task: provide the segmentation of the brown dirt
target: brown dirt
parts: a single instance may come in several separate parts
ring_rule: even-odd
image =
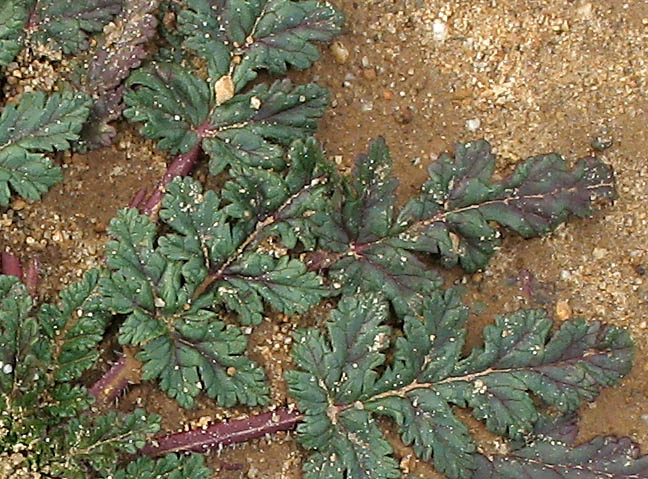
[[[648,65],[648,0],[619,1],[451,0],[340,0],[348,19],[347,32],[339,39],[350,54],[344,63],[337,62],[329,50],[312,70],[292,75],[298,82],[316,80],[331,90],[335,102],[321,123],[318,135],[329,154],[345,171],[370,138],[383,134],[390,146],[401,184],[400,199],[410,196],[425,178],[426,168],[440,151],[452,149],[454,142],[486,137],[497,151],[500,172],[507,172],[520,158],[555,150],[572,160],[591,154],[590,140],[602,134],[613,137],[613,146],[600,155],[616,169],[620,199],[597,212],[593,219],[572,221],[547,238],[525,241],[510,234],[484,274],[469,276],[452,270],[447,279],[468,284],[467,300],[473,304],[487,303],[483,313],[471,317],[471,331],[478,330],[497,314],[525,307],[544,307],[555,313],[602,320],[629,328],[637,344],[634,371],[616,388],[605,390],[596,402],[582,409],[581,441],[598,434],[628,435],[648,451],[648,284],[643,277],[648,266],[648,169],[645,154],[648,137]],[[62,158],[66,179],[38,204],[17,201],[0,215],[0,243],[27,258],[37,254],[43,263],[43,298],[48,298],[91,266],[100,264],[107,220],[144,185],[152,185],[162,172],[165,158],[127,126],[114,149]],[[210,463],[223,479],[258,478],[300,478],[302,452],[288,433],[208,455]],[[207,415],[215,420],[245,414],[250,411],[216,409],[210,401],[201,400],[196,410],[183,411],[149,384],[132,387],[120,404],[125,409],[137,403],[163,415],[165,430],[181,429]],[[285,341],[294,325],[275,314],[252,334],[253,355],[264,362],[273,384],[273,400],[279,405],[285,398],[280,372],[290,364]],[[413,458],[411,449],[392,439],[407,478],[434,477],[431,468]],[[520,286],[530,274],[535,283],[530,294]]]

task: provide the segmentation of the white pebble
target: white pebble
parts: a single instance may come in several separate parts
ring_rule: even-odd
[[[433,23],[432,29],[433,35],[434,40],[440,43],[442,43],[447,39],[448,35],[448,28],[446,23],[439,19],[435,19]]]
[[[472,132],[476,131],[480,128],[481,124],[480,120],[478,118],[474,118],[474,119],[467,120],[465,124],[467,129]]]

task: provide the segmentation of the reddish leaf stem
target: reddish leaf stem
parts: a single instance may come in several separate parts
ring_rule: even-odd
[[[14,276],[20,279],[24,278],[23,277],[23,271],[22,266],[18,258],[14,255],[8,252],[2,252],[1,258],[2,262],[2,274],[7,275]]]
[[[97,405],[101,405],[108,404],[118,397],[124,389],[128,386],[130,377],[128,356],[124,353],[119,359],[106,373],[89,388],[88,392],[95,397]]]
[[[200,142],[187,152],[179,155],[169,165],[165,174],[156,187],[154,191],[145,203],[141,208],[141,213],[151,216],[155,216],[159,207],[164,194],[166,185],[175,178],[179,176],[185,176],[189,174],[194,167],[198,160],[201,149]]]
[[[40,268],[41,265],[40,260],[37,256],[32,258],[31,258],[27,265],[24,275],[23,281],[26,286],[28,291],[32,298],[36,298],[38,291]]]
[[[139,208],[142,202],[145,198],[148,192],[148,188],[141,188],[133,198],[131,201],[128,206],[131,208]]]
[[[214,424],[204,428],[178,432],[156,438],[142,449],[139,453],[153,456],[157,456],[173,452],[202,452],[228,445],[240,443],[259,438],[271,433],[292,430],[305,416],[298,411],[291,412],[285,408],[281,408],[274,411],[251,416],[244,419],[237,419],[226,422]]]

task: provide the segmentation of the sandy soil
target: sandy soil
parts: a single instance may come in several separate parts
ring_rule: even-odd
[[[556,317],[582,316],[628,327],[637,344],[634,370],[618,387],[604,391],[597,401],[582,410],[581,440],[600,434],[628,435],[648,451],[648,283],[644,277],[648,266],[648,168],[645,150],[648,138],[648,1],[518,0],[366,0],[339,0],[349,22],[337,48],[324,51],[324,59],[309,71],[291,75],[299,82],[315,80],[332,90],[334,104],[322,121],[318,136],[332,159],[345,171],[370,139],[383,134],[390,145],[401,185],[400,199],[410,196],[424,180],[426,168],[439,152],[452,149],[454,142],[486,137],[498,154],[498,171],[506,174],[520,158],[556,150],[571,161],[593,153],[592,140],[613,142],[600,156],[616,170],[620,198],[613,204],[602,205],[592,219],[573,221],[546,238],[526,241],[509,234],[485,273],[465,277],[460,271],[449,271],[448,282],[463,281],[468,285],[467,302],[482,305],[484,312],[472,316],[471,330],[478,329],[497,314],[525,307],[547,307]],[[42,295],[45,299],[93,265],[100,264],[106,224],[118,208],[123,207],[143,184],[153,185],[164,169],[164,157],[125,124],[115,147],[87,155],[64,156],[65,180],[39,203],[29,204],[17,199],[7,211],[0,211],[0,243],[27,258],[38,253],[44,267]],[[208,456],[221,478],[299,478],[303,454],[290,435],[283,434]],[[216,419],[248,413],[243,410],[222,410],[203,400],[197,410],[182,411],[150,385],[133,386],[119,405],[126,409],[137,403],[166,416],[164,428],[179,429],[206,416]],[[253,355],[264,362],[273,385],[273,399],[279,404],[285,396],[280,372],[291,364],[282,343],[294,326],[275,314],[252,335]],[[430,466],[420,463],[390,434],[408,479],[434,477]],[[34,83],[48,70],[44,66],[31,73]],[[521,288],[525,279],[533,278],[533,288]],[[15,83],[26,85],[31,78],[20,78]],[[350,52],[344,62],[339,49]]]

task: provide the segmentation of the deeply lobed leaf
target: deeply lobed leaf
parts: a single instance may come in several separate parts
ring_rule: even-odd
[[[420,196],[410,201],[399,215],[398,222],[402,229],[392,243],[397,246],[415,251],[438,254],[443,264],[449,266],[459,263],[466,270],[473,271],[484,266],[499,243],[499,231],[490,224],[497,223],[507,227],[528,238],[547,233],[566,220],[570,214],[582,217],[590,214],[593,200],[615,196],[613,174],[611,168],[594,158],[581,159],[571,171],[563,158],[556,154],[548,154],[529,158],[518,165],[512,175],[500,181],[491,182],[495,159],[486,140],[457,145],[454,157],[443,155],[429,167],[430,179],[424,184]]]
[[[238,0],[188,0],[186,9],[181,12],[178,19],[180,31],[187,36],[184,45],[207,61],[210,79],[214,82],[224,76],[231,75],[237,91],[241,90],[247,83],[256,78],[258,70],[264,69],[273,74],[285,75],[288,66],[304,69],[309,68],[320,56],[314,42],[327,42],[340,33],[343,20],[343,14],[327,2],[282,0],[255,0],[250,2]]]
[[[195,301],[190,301],[197,284],[182,274],[183,262],[162,255],[164,249],[155,247],[156,228],[149,218],[132,209],[122,211],[111,222],[109,231],[115,240],[107,244],[108,264],[113,271],[110,277],[102,281],[102,293],[113,311],[129,315],[119,331],[120,343],[139,346],[143,349],[137,356],[143,363],[143,379],[158,379],[163,390],[185,407],[191,407],[201,390],[224,406],[231,406],[239,402],[250,405],[264,404],[267,400],[267,390],[262,369],[244,356],[247,340],[238,328],[225,325],[210,308],[214,297],[210,292]],[[187,232],[198,223],[186,223],[180,218],[168,221]]]
[[[160,430],[160,416],[149,415],[139,409],[128,415],[123,417],[113,412],[94,418],[86,416],[70,419],[63,430],[54,433],[56,455],[50,466],[52,473],[55,477],[63,477],[73,479],[83,479],[92,473],[111,474],[116,470],[117,462],[120,453],[134,454],[143,447],[147,439]]]
[[[42,326],[44,334],[57,341],[53,359],[55,380],[61,382],[67,382],[78,379],[84,371],[94,365],[99,356],[98,345],[103,338],[109,317],[103,305],[98,290],[100,275],[99,270],[91,270],[84,275],[81,281],[74,283],[60,293],[61,303],[59,307],[49,304],[42,305],[38,314],[38,319]]]
[[[124,468],[118,470],[114,477],[116,479],[207,479],[211,477],[211,471],[204,464],[204,456],[195,454],[188,456],[182,456],[174,454],[169,454],[159,459],[152,459],[146,456],[140,457],[130,463]]]
[[[220,104],[205,81],[177,65],[163,64],[153,64],[133,73],[126,84],[132,88],[126,92],[124,98],[128,107],[123,113],[129,120],[145,122],[140,131],[148,138],[159,139],[158,146],[174,153],[186,152],[200,143],[210,157],[210,173],[215,175],[231,165],[271,168],[280,170],[286,167],[285,148],[296,139],[304,139],[316,129],[316,119],[322,116],[328,103],[328,92],[315,84],[295,86],[288,80],[276,81],[271,85],[259,84],[246,93],[239,94]]]
[[[89,97],[84,94],[67,91],[60,93],[55,93],[47,97],[41,92],[25,93],[18,104],[9,104],[4,108],[0,117],[0,152],[10,146],[18,146],[30,152],[65,150],[70,148],[70,141],[78,140],[78,134],[89,113],[90,101]]]
[[[321,160],[321,154],[316,144],[311,141],[305,144],[296,143],[292,150],[293,166],[282,176],[264,176],[273,183],[258,183],[253,178],[236,180],[223,189],[231,203],[217,210],[219,201],[213,192],[202,193],[201,186],[191,179],[172,182],[159,216],[176,231],[160,238],[160,251],[170,259],[187,261],[182,268],[182,274],[186,281],[198,286],[192,294],[199,295],[208,289],[216,294],[210,301],[226,305],[239,314],[240,321],[247,324],[256,324],[261,321],[264,301],[285,314],[304,312],[328,293],[319,276],[308,271],[302,262],[292,258],[280,247],[276,251],[261,249],[261,241],[273,235],[285,236],[292,247],[298,233],[307,243],[310,238],[305,220],[310,207],[319,201],[323,182],[316,166]],[[283,231],[303,224],[303,234],[293,231],[291,236]],[[272,197],[268,196],[265,188],[271,188]]]
[[[333,253],[335,259],[328,268],[329,276],[342,294],[352,294],[356,291],[380,291],[390,299],[399,313],[403,314],[411,307],[421,303],[424,297],[440,286],[441,282],[440,276],[407,250],[391,245],[388,241],[397,227],[394,222],[395,194],[398,183],[392,174],[392,161],[384,139],[378,139],[370,145],[369,153],[358,157],[352,180],[343,183],[340,194],[333,197],[329,208],[313,216],[313,221],[318,225],[316,231],[321,247]]]
[[[0,455],[12,454],[12,464],[3,465],[3,474],[13,477],[27,470],[59,477],[78,479],[114,472],[120,452],[135,453],[151,435],[159,430],[159,418],[137,411],[129,416],[113,413],[97,417],[90,416],[88,412],[93,400],[84,387],[76,382],[84,371],[94,364],[98,356],[98,344],[102,340],[107,321],[107,315],[98,294],[97,288],[101,274],[95,269],[86,273],[80,281],[71,285],[60,293],[60,305],[43,304],[37,314],[32,313],[32,301],[25,288],[16,277],[0,276]]]
[[[53,0],[38,0],[30,21],[30,25],[28,30],[33,41],[42,44],[47,44],[62,50],[65,54],[75,53],[88,48],[88,34],[100,32],[107,23],[121,10],[123,0],[86,0],[82,2]]]
[[[268,85],[259,84],[246,93],[237,95],[230,100],[211,111],[209,117],[209,126],[205,129],[203,147],[210,157],[209,169],[211,174],[217,174],[229,165],[243,165],[280,170],[285,168],[285,148],[298,139],[304,139],[315,131],[317,125],[316,121],[323,115],[329,101],[327,90],[316,84],[310,84],[294,86],[290,80],[285,79]]]
[[[483,421],[491,432],[515,438],[526,437],[543,418],[541,409],[551,407],[563,411],[573,411],[585,401],[593,400],[601,387],[615,383],[630,370],[633,344],[625,330],[595,322],[588,325],[581,320],[567,321],[550,337],[551,323],[542,311],[522,311],[498,317],[495,324],[486,328],[484,346],[477,348],[466,358],[462,358],[467,312],[455,289],[442,294],[435,292],[422,305],[416,316],[408,315],[404,318],[404,335],[395,340],[392,362],[386,363],[384,351],[389,347],[391,331],[385,324],[388,317],[386,305],[377,296],[343,297],[327,325],[327,337],[314,328],[297,332],[293,356],[298,369],[285,374],[290,391],[307,418],[298,428],[300,441],[304,447],[316,451],[305,466],[306,477],[337,478],[353,472],[369,478],[398,477],[388,444],[369,447],[370,440],[357,441],[358,432],[346,422],[352,417],[351,425],[361,420],[366,428],[373,414],[387,415],[396,421],[405,444],[412,445],[417,456],[424,460],[433,460],[436,470],[452,478],[469,478],[481,463],[467,428],[454,413],[452,406],[470,407],[475,417]],[[361,464],[368,461],[373,466],[365,472]],[[385,441],[377,429],[371,437]],[[370,456],[381,450],[381,459]],[[317,476],[315,471],[329,471]]]
[[[383,139],[371,143],[368,154],[359,156],[352,178],[346,181],[325,210],[314,216],[319,242],[325,250],[312,266],[327,268],[331,278],[345,295],[358,291],[380,291],[390,299],[399,313],[404,314],[410,308],[418,308],[427,294],[439,286],[439,277],[418,258],[418,254],[431,254],[439,257],[443,265],[452,266],[458,263],[469,272],[484,267],[500,243],[500,232],[496,224],[505,226],[528,238],[546,233],[568,219],[570,214],[582,217],[590,214],[593,200],[615,196],[613,170],[595,158],[581,159],[571,171],[559,155],[552,154],[533,157],[519,164],[511,176],[500,181],[490,180],[496,163],[488,143],[483,140],[457,145],[454,156],[445,154],[429,167],[430,178],[423,186],[419,196],[410,200],[397,215],[394,204],[397,182],[392,174],[392,162]]]
[[[123,9],[114,22],[111,30],[93,56],[89,66],[86,84],[84,88],[93,98],[93,104],[88,121],[82,130],[80,148],[85,149],[111,145],[116,130],[108,123],[120,117],[124,107],[122,100],[124,91],[122,83],[128,76],[130,71],[138,67],[147,55],[145,45],[156,33],[157,18],[152,13],[159,5],[159,0],[124,0]]]
[[[23,31],[27,23],[32,2],[34,1],[16,0],[5,0],[0,6],[0,67],[6,66],[11,63],[22,47],[23,41]]]
[[[207,118],[210,108],[210,92],[206,82],[177,65],[154,63],[145,68],[137,70],[131,74],[126,84],[130,89],[125,92],[124,101],[128,106],[123,115],[130,120],[145,122],[140,131],[146,138],[159,139],[158,146],[162,149],[169,149],[172,153],[185,152],[191,149],[199,140],[196,130]]]
[[[90,101],[86,95],[72,92],[55,93],[47,98],[42,92],[25,93],[18,105],[11,104],[5,107],[0,116],[0,205],[7,205],[11,197],[12,190],[27,199],[37,200],[45,192],[62,178],[61,169],[54,166],[50,160],[38,152],[69,149],[71,141],[76,140],[82,125],[88,116]]]

